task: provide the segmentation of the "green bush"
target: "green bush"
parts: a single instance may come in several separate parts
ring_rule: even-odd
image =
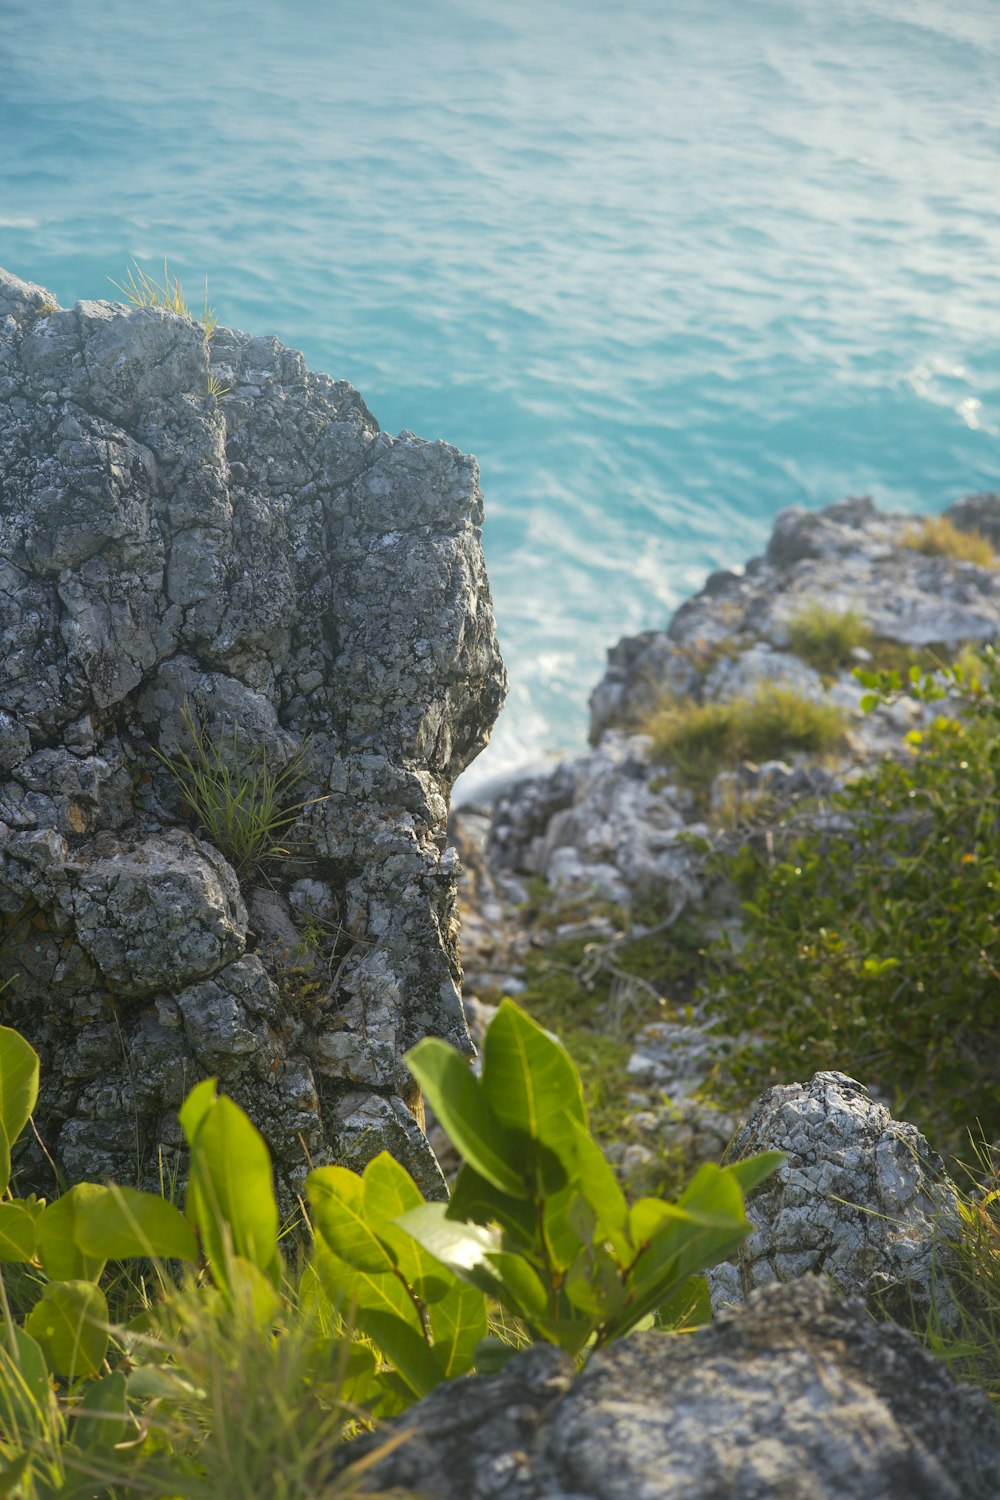
[[[844,743],[844,716],[838,707],[802,696],[792,688],[773,683],[762,683],[752,697],[738,698],[727,702],[701,704],[689,699],[667,699],[644,722],[643,731],[651,737],[653,758],[672,767],[682,779],[696,786],[708,784],[720,770],[745,760],[762,761],[797,752],[817,755],[832,752]]]
[[[172,1499],[305,1500],[319,1492],[332,1448],[352,1426],[394,1414],[438,1385],[473,1368],[491,1369],[514,1348],[487,1332],[513,1317],[515,1339],[539,1338],[581,1355],[640,1325],[676,1326],[709,1316],[702,1269],[732,1254],[749,1230],[742,1197],[781,1160],[774,1152],[725,1168],[703,1166],[675,1205],[647,1197],[629,1207],[589,1130],[578,1076],[563,1047],[508,1001],[487,1030],[481,1079],[444,1043],[425,1039],[410,1056],[410,1065],[465,1160],[450,1205],[426,1203],[406,1171],[384,1152],[360,1175],[336,1165],[315,1168],[305,1182],[312,1230],[294,1267],[284,1257],[268,1147],[244,1113],[207,1079],[192,1089],[179,1114],[191,1157],[184,1209],[134,1188],[82,1183],[51,1203],[10,1196],[10,1150],[28,1123],[38,1093],[38,1055],[16,1032],[0,1026],[0,1489],[26,1500],[87,1500],[97,1494],[168,1494]],[[102,1282],[108,1262],[153,1264],[155,1290],[123,1325],[113,1323]],[[16,1311],[7,1289],[11,1267],[26,1273]],[[349,1473],[322,1493],[356,1494]]]
[[[801,609],[788,622],[789,648],[803,660],[825,676],[833,676],[841,669],[854,663],[854,652],[860,648],[870,648],[873,634],[860,612],[853,608],[843,611],[830,609],[818,602],[812,602]]]
[[[1000,1076],[995,1065],[1000,1036],[1000,798],[997,779],[1000,772],[1000,672],[992,655],[982,676],[961,666],[951,672],[948,689],[961,699],[962,717],[938,717],[924,735],[911,735],[907,759],[886,761],[837,798],[840,825],[796,840],[776,859],[747,847],[725,867],[742,882],[745,895],[745,943],[738,952],[718,952],[711,1004],[728,1029],[753,1031],[756,1042],[733,1058],[733,1070],[745,1094],[767,1083],[792,1081],[821,1068],[839,1068],[889,1093],[896,1111],[926,1127],[943,1146],[956,1145],[977,1122],[992,1136],[1000,1132]],[[903,688],[898,673],[860,674],[869,708]],[[914,668],[910,689],[923,698],[942,696],[939,680]]]

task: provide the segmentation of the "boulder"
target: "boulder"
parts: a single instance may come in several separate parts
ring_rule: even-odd
[[[455,908],[456,862],[445,833],[451,782],[485,744],[506,690],[481,547],[482,498],[475,461],[444,443],[385,435],[352,387],[306,369],[302,356],[273,340],[218,328],[211,339],[189,317],[95,301],[60,310],[47,292],[0,271],[0,980],[0,1019],[21,1030],[43,1055],[43,1091],[36,1122],[48,1151],[69,1176],[159,1181],[160,1153],[177,1145],[176,1109],[191,1084],[209,1073],[248,1110],[267,1138],[289,1199],[312,1161],[365,1157],[390,1144],[431,1193],[443,1183],[417,1122],[403,1052],[428,1033],[471,1051],[461,1003]],[[196,752],[192,729],[237,772],[252,765],[289,772],[287,799],[302,806],[284,840],[291,856],[249,871],[198,822],[164,760]],[[52,1191],[42,1155],[20,1161],[20,1187]]]
[[[959,1383],[903,1329],[873,1322],[860,1299],[840,1297],[826,1281],[810,1277],[794,1285],[763,1287],[741,1308],[688,1336],[640,1332],[594,1355],[575,1381],[572,1362],[550,1346],[537,1346],[516,1357],[495,1378],[470,1377],[441,1387],[374,1438],[340,1451],[338,1463],[348,1462],[387,1440],[399,1444],[363,1476],[374,1487],[395,1485],[435,1500],[703,1500],[991,1500],[1000,1492],[1000,1430],[986,1394]]]
[[[766,1091],[734,1138],[727,1156],[732,1161],[767,1149],[787,1152],[785,1163],[747,1199],[747,1215],[755,1230],[742,1244],[737,1263],[716,1268],[711,1278],[715,1304],[741,1301],[754,1287],[822,1271],[844,1292],[864,1298],[875,1311],[922,1325],[932,1316],[939,1325],[947,1325],[955,1315],[947,1285],[948,1244],[960,1228],[956,1197],[942,1164],[915,1126],[897,1120],[858,1083],[838,1072],[819,1072],[805,1085],[778,1086]]]

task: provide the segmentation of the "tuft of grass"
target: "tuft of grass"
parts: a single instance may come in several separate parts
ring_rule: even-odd
[[[903,545],[930,556],[944,556],[959,561],[967,561],[983,567],[995,569],[1000,565],[1000,561],[991,543],[980,532],[959,530],[947,517],[927,517],[917,526],[909,528],[903,538]]]
[[[818,755],[831,752],[843,746],[845,718],[839,707],[810,699],[781,684],[762,683],[752,697],[734,699],[728,702],[700,704],[690,700],[667,699],[648,718],[643,727],[652,740],[653,756],[674,769],[682,779],[695,786],[706,786],[720,770],[745,760],[762,761],[797,752]]]
[[[185,703],[181,716],[192,746],[171,756],[155,752],[173,779],[201,832],[227,857],[240,880],[252,878],[266,862],[290,855],[285,840],[305,808],[325,798],[295,799],[295,791],[303,775],[304,750],[300,749],[280,768],[272,764],[261,748],[246,752],[240,745],[238,725],[229,734],[210,738]]]
[[[803,607],[788,623],[790,649],[803,660],[825,676],[833,676],[842,668],[852,664],[854,650],[871,647],[872,633],[864,618],[858,610],[835,611],[816,601]]]
[[[127,271],[125,280],[121,282],[108,278],[128,304],[136,308],[157,307],[198,321],[204,329],[207,339],[211,339],[218,322],[217,316],[208,299],[208,277],[205,278],[203,312],[196,318],[192,312],[184,295],[180,277],[170,271],[166,257],[164,258],[162,282],[157,280],[133,261]]]

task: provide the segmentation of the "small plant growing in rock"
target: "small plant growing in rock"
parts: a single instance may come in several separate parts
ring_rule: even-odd
[[[125,281],[119,282],[109,277],[112,285],[121,292],[126,302],[135,308],[156,307],[187,317],[195,318],[184,295],[179,275],[171,273],[166,257],[163,259],[163,280],[159,281],[144,270],[134,260],[127,271]],[[208,299],[208,281],[206,276],[205,280],[203,313],[194,320],[200,322],[209,341],[218,323],[215,310],[210,307]]]
[[[794,653],[825,676],[833,676],[844,667],[855,664],[854,654],[859,648],[866,649],[871,645],[872,633],[861,613],[853,608],[843,611],[833,610],[815,601],[806,605],[788,621],[789,646]]]
[[[652,712],[642,727],[651,738],[654,758],[673,767],[684,780],[696,786],[708,784],[722,768],[747,760],[762,761],[798,751],[815,755],[833,751],[843,744],[844,716],[838,707],[805,697],[792,688],[773,683],[762,683],[753,696],[719,703],[700,703],[687,699],[668,699]]]
[[[325,799],[316,797],[295,801],[295,792],[303,776],[304,749],[300,748],[280,767],[272,763],[263,748],[247,750],[241,745],[238,726],[212,739],[194,717],[186,703],[181,716],[192,749],[181,749],[171,755],[155,752],[175,783],[200,832],[226,856],[241,880],[252,878],[267,862],[289,856],[286,840],[305,808]]]
[[[959,561],[972,562],[982,567],[993,568],[1000,566],[1000,562],[990,541],[979,532],[960,530],[947,516],[927,517],[918,526],[910,527],[903,537],[903,545],[931,556],[944,556]]]

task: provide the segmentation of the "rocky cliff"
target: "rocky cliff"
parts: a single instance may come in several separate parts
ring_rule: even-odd
[[[176,1107],[195,1080],[213,1074],[264,1130],[285,1188],[295,1188],[310,1158],[359,1164],[387,1145],[429,1192],[442,1182],[412,1109],[403,1052],[428,1033],[470,1050],[459,990],[454,857],[445,836],[450,784],[484,745],[506,690],[480,542],[482,502],[475,461],[445,444],[385,435],[351,386],[308,371],[300,355],[272,340],[217,328],[210,342],[196,322],[161,310],[87,301],[61,310],[46,291],[0,271],[0,979],[0,1014],[42,1052],[45,1090],[37,1120],[43,1143],[67,1178],[155,1179],[177,1142]],[[235,775],[288,770],[285,797],[303,808],[283,839],[288,856],[239,872],[169,772],[184,752],[197,760],[195,737]],[[22,1165],[23,1180],[50,1190],[52,1177],[41,1153]]]

